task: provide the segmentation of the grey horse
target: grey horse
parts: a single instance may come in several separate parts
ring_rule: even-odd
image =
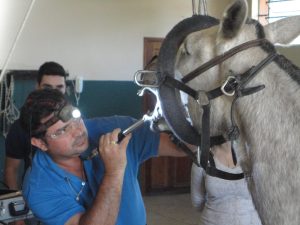
[[[264,89],[242,97],[236,98],[238,93],[228,93],[211,101],[210,131],[212,135],[222,135],[229,139],[229,131],[233,123],[239,128],[240,134],[236,141],[238,158],[247,177],[249,189],[263,224],[268,225],[300,225],[300,72],[299,68],[283,56],[276,53],[268,64],[263,67],[244,88],[249,88],[265,85]],[[238,45],[257,39],[267,40],[263,46],[255,46],[237,53],[231,57],[186,83],[194,89],[207,91],[222,86],[230,76],[240,74],[242,78],[244,73],[267,58],[274,49],[274,43],[286,44],[290,42],[300,34],[300,16],[289,17],[262,27],[256,20],[247,19],[248,11],[247,1],[243,0],[237,0],[226,9],[219,25],[203,30],[188,35],[179,49],[176,64],[177,73],[183,76],[214,57],[219,56]],[[194,99],[189,97],[188,104],[188,110],[193,124],[201,133],[201,118],[203,113],[202,109]]]

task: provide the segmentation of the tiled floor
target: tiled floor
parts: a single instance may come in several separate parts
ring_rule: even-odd
[[[147,214],[147,225],[197,225],[198,223],[199,213],[192,207],[190,199],[190,194],[171,194],[169,195],[165,195],[145,196],[144,201],[146,206]]]

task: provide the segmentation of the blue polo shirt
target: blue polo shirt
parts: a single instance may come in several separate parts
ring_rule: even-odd
[[[84,161],[84,165],[87,178],[86,183],[77,177],[61,168],[50,158],[48,154],[38,150],[33,159],[32,166],[27,170],[23,184],[23,195],[29,207],[37,218],[46,224],[53,225],[62,225],[75,214],[86,211],[91,206],[96,195],[104,175],[104,165],[99,156]],[[120,208],[116,224],[119,225],[142,225],[146,224],[146,216],[145,209],[137,177],[138,175],[139,167],[145,160],[158,154],[159,137],[159,133],[153,133],[149,128],[149,124],[145,124],[134,132],[127,148],[127,164],[124,177]],[[84,121],[88,131],[90,145],[88,150],[83,155],[87,155],[90,151],[96,147],[100,136],[111,131],[116,128],[120,128],[123,130],[129,127],[135,120],[129,117],[112,116],[112,117],[97,118]]]

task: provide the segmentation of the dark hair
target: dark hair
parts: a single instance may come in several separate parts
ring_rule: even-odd
[[[39,89],[41,90],[36,90],[30,93],[21,109],[20,120],[21,125],[23,129],[33,137],[41,138],[45,135],[46,131],[38,133],[34,132],[42,125],[41,120],[46,117],[50,116],[54,112],[56,112],[61,105],[66,103],[67,101],[64,94],[59,91],[55,89]]]
[[[64,77],[65,81],[68,75],[64,69],[61,65],[55,62],[51,61],[52,62],[46,62],[40,66],[40,67],[38,71],[37,81],[39,85],[41,81],[43,77],[43,76],[48,75],[55,75]]]

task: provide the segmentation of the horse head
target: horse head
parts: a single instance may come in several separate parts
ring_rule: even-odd
[[[243,0],[237,0],[226,9],[219,24],[190,34],[184,40],[178,51],[176,62],[176,74],[180,74],[184,76],[215,57],[219,57],[234,48],[245,43],[257,40],[263,40],[261,44],[241,50],[225,60],[205,71],[186,83],[195,90],[208,91],[222,86],[229,76],[238,74],[242,77],[244,73],[252,67],[257,65],[267,57],[271,52],[275,52],[273,44],[277,43],[284,44],[288,43],[300,34],[299,17],[291,17],[263,26],[257,21],[247,18],[248,14],[248,8],[247,1]],[[243,130],[243,125],[240,121],[240,116],[238,111],[234,111],[232,116],[231,111],[232,103],[235,96],[223,95],[210,102],[211,108],[211,131],[212,135],[217,135],[221,134],[228,138],[228,134],[232,128],[232,117],[236,118],[236,122],[239,128]],[[201,133],[201,126],[202,109],[194,98],[189,97],[188,105],[190,118],[193,122],[193,126]],[[263,84],[266,77],[256,76],[246,86],[253,86]],[[262,93],[258,92],[250,97],[255,97]]]

